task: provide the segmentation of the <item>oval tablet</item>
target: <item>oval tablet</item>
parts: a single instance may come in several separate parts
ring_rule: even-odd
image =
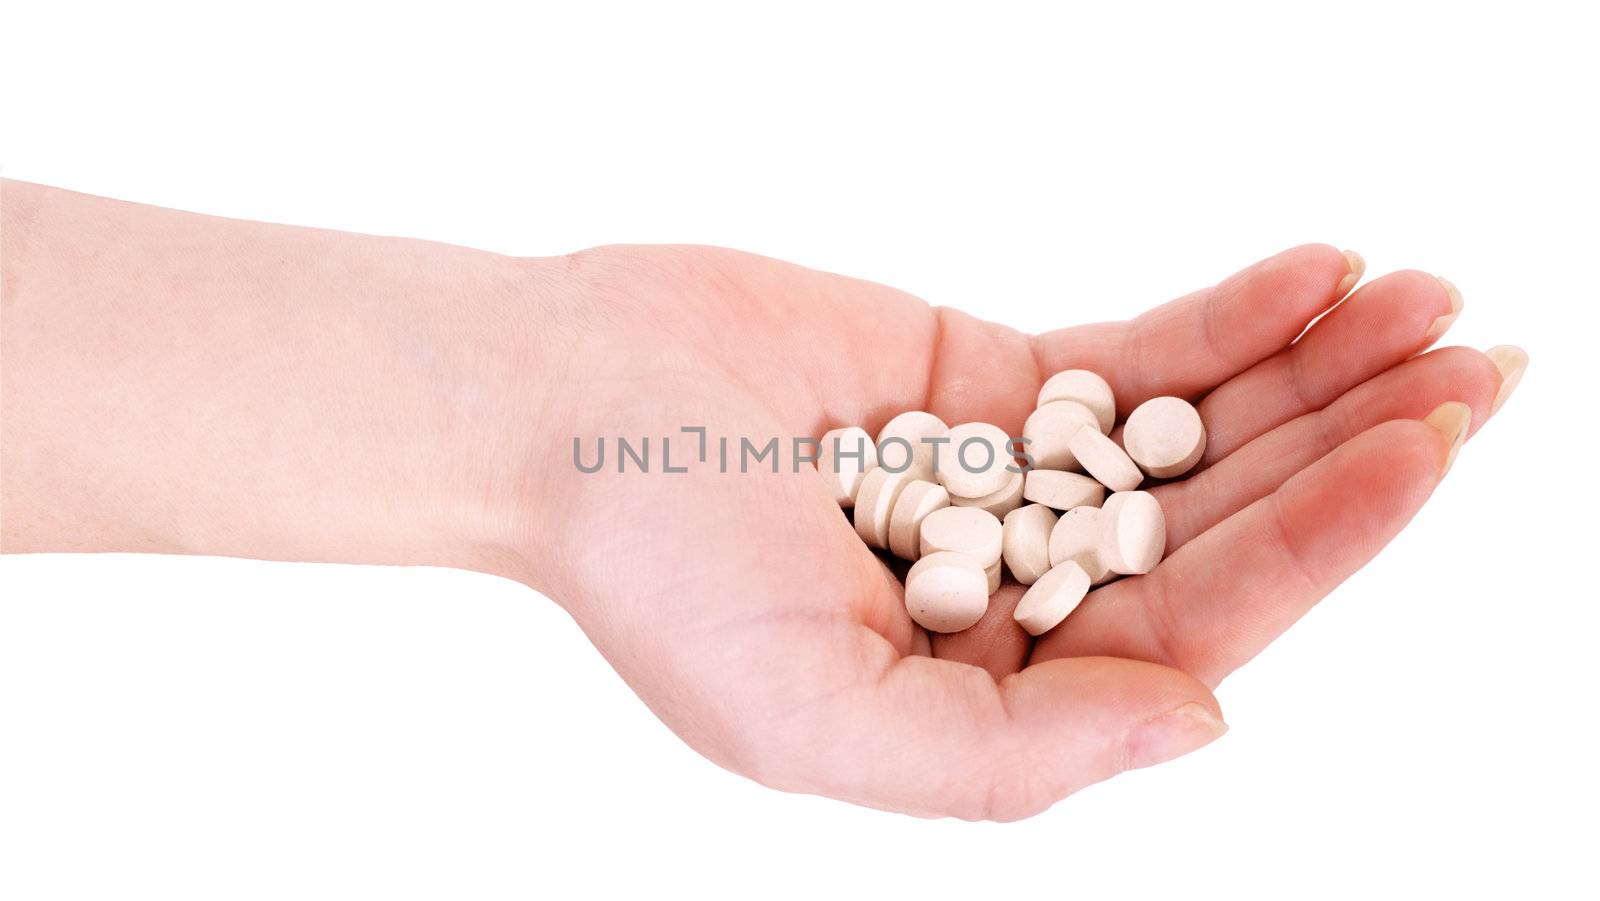
[[[869,547],[887,549],[888,545],[890,520],[894,506],[905,486],[915,480],[909,472],[893,472],[879,467],[871,470],[863,477],[854,506],[854,523],[857,533]]]
[[[949,429],[945,422],[933,414],[921,411],[911,411],[894,416],[880,431],[877,441],[879,465],[886,468],[904,467],[916,480],[935,481],[933,454],[935,445],[923,439],[947,437]]]
[[[1093,584],[1100,584],[1113,575],[1101,558],[1099,551],[1101,510],[1097,507],[1086,506],[1070,509],[1060,516],[1051,532],[1048,548],[1050,564],[1053,568],[1069,561],[1075,562],[1086,571]]]
[[[1030,635],[1039,636],[1055,627],[1075,609],[1088,592],[1090,585],[1089,575],[1075,562],[1067,561],[1047,572],[1024,593],[1014,612],[1014,618]]]
[[[1080,429],[1069,439],[1069,444],[1080,465],[1094,478],[1112,491],[1130,491],[1137,488],[1143,479],[1143,473],[1122,448],[1105,435],[1091,429]]]
[[[1000,560],[997,560],[985,569],[988,593],[992,596],[997,591],[1000,586],[1002,569]]]
[[[1000,519],[1022,505],[1025,482],[1024,474],[1020,472],[1010,473],[1010,481],[998,492],[979,498],[971,498],[951,497],[951,504],[955,506],[978,507]]]
[[[1077,461],[1067,442],[1079,428],[1086,426],[1098,429],[1098,419],[1095,413],[1080,402],[1068,400],[1048,402],[1037,408],[1026,420],[1022,435],[1026,439],[1025,450],[1032,457],[1034,469],[1070,470],[1078,467]]]
[[[958,552],[974,558],[981,567],[987,567],[1001,558],[1003,532],[1001,522],[994,516],[979,508],[950,506],[933,511],[923,520],[921,530],[921,548],[923,556],[941,552]]]
[[[1105,496],[1105,487],[1090,477],[1082,474],[1051,470],[1032,470],[1026,476],[1023,495],[1025,500],[1059,510],[1067,510],[1081,506],[1099,507]],[[1088,431],[1098,436],[1098,432]]]
[[[824,477],[840,506],[848,508],[853,506],[862,480],[867,472],[876,466],[876,452],[871,439],[864,429],[853,426],[826,432],[819,443],[816,467]]]
[[[1054,401],[1069,400],[1078,402],[1095,413],[1099,431],[1103,434],[1108,433],[1114,424],[1116,407],[1113,393],[1108,383],[1099,375],[1088,370],[1075,369],[1060,372],[1050,377],[1040,389],[1036,405],[1041,407]]]
[[[1002,537],[1002,552],[1004,561],[1015,579],[1022,585],[1030,585],[1051,568],[1050,545],[1051,533],[1058,521],[1055,512],[1045,505],[1029,504],[1008,513],[1003,520]]]
[[[889,524],[889,550],[902,559],[914,561],[920,557],[920,532],[922,523],[926,516],[935,510],[949,506],[949,495],[943,487],[928,481],[912,479],[902,490],[894,505]]]
[[[1016,466],[1010,447],[1010,437],[1000,428],[989,423],[973,422],[959,425],[948,430],[949,443],[940,448],[937,459],[937,479],[953,497],[980,498],[1003,490]]]
[[[936,552],[924,556],[910,568],[906,578],[905,602],[908,613],[917,624],[930,631],[944,633],[960,631],[974,625],[988,609],[988,578],[984,566],[970,556],[952,552]]]
[[[1098,549],[1104,564],[1114,572],[1126,575],[1138,575],[1150,572],[1161,560],[1166,541],[1164,515],[1157,499],[1147,491],[1117,492],[1108,498],[1100,513],[1100,538]]]
[[[1206,432],[1199,413],[1193,405],[1178,397],[1162,396],[1145,401],[1130,414],[1123,428],[1123,446],[1129,456],[1145,473],[1155,478],[1174,478],[1190,470],[1202,457],[1206,444]]]

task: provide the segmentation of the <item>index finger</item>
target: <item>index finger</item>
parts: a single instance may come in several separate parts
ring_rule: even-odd
[[[1366,269],[1360,256],[1322,243],[1298,246],[1261,261],[1212,286],[1150,310],[1130,321],[1061,329],[1034,338],[1035,357],[1043,377],[1068,368],[1090,369],[1106,378],[1116,394],[1119,417],[1151,397],[1169,395],[1193,399],[1291,344],[1310,322],[1345,296]]]

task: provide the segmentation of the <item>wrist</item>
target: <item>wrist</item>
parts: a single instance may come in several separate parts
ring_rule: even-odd
[[[559,536],[558,524],[571,482],[563,466],[572,411],[582,398],[581,377],[591,370],[581,356],[592,339],[588,289],[568,257],[512,258],[487,255],[481,262],[495,287],[474,294],[464,306],[462,321],[429,338],[450,361],[432,382],[427,403],[441,422],[451,422],[448,457],[457,462],[450,483],[452,513],[448,531],[459,545],[448,564],[514,578],[546,592],[561,557],[553,545]]]

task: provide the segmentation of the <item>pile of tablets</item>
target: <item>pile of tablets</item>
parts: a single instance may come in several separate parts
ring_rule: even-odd
[[[1206,433],[1196,408],[1178,397],[1156,397],[1135,408],[1116,433],[1114,394],[1104,378],[1085,370],[1067,370],[1046,380],[1019,439],[991,424],[976,422],[951,426],[921,410],[895,416],[874,438],[857,426],[829,431],[820,442],[817,464],[841,506],[852,509],[855,529],[867,545],[913,562],[905,581],[905,603],[914,622],[942,634],[967,629],[983,616],[1005,568],[1026,590],[1013,616],[1032,635],[1044,634],[1066,618],[1092,587],[1121,576],[1149,573],[1165,550],[1165,518],[1154,496],[1138,489],[1146,478],[1173,479],[1193,469],[1205,450]]]

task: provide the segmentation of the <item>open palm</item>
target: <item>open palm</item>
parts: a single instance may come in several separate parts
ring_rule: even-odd
[[[1460,308],[1452,289],[1424,272],[1396,272],[1343,296],[1360,274],[1338,249],[1314,244],[1293,249],[1131,321],[1086,325],[1033,337],[864,282],[727,250],[679,247],[601,248],[572,258],[591,291],[571,375],[578,389],[547,409],[551,459],[570,462],[574,436],[591,449],[597,436],[672,436],[672,463],[688,473],[662,473],[658,443],[650,471],[579,473],[569,463],[533,478],[549,541],[538,586],[563,603],[625,679],[670,727],[713,761],[772,786],[923,815],[1011,819],[1033,814],[1082,786],[1181,754],[1213,739],[1224,729],[1211,689],[1374,555],[1415,513],[1441,478],[1452,440],[1420,419],[1448,400],[1468,404],[1474,429],[1489,417],[1503,379],[1494,359],[1470,348],[1425,351]],[[972,630],[930,638],[907,617],[898,579],[858,538],[816,472],[791,468],[787,439],[852,424],[874,433],[898,411],[926,409],[952,424],[981,419],[1018,435],[1044,377],[1068,367],[1100,372],[1114,387],[1121,416],[1149,397],[1173,394],[1196,401],[1211,436],[1204,460],[1188,480],[1153,488],[1166,510],[1169,556],[1150,574],[1096,589],[1059,628],[1034,641],[1010,617],[1022,588],[1005,584]],[[775,435],[784,449],[777,474],[767,460],[739,473],[739,438],[761,445]],[[687,427],[705,426],[710,450],[703,464]],[[718,437],[730,439],[730,473],[718,467]]]

